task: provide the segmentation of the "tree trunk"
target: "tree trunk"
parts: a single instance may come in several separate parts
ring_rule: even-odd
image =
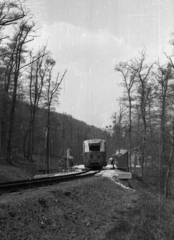
[[[16,98],[16,93],[13,97],[12,108],[11,107],[10,119],[10,123],[8,135],[7,150],[7,162],[10,163],[11,163],[11,159],[12,143],[13,127],[14,126],[15,114]]]
[[[48,106],[47,119],[47,129],[46,144],[46,157],[47,161],[45,162],[47,162],[46,167],[47,165],[47,173],[51,172],[50,171],[50,161],[49,157],[50,153],[50,109]]]
[[[168,163],[168,167],[165,179],[164,192],[165,197],[168,197],[169,191],[169,184],[172,172],[172,166],[174,155],[174,122],[173,120],[172,131],[172,147],[169,160],[167,163]]]
[[[164,190],[164,194],[167,199],[169,192],[169,183],[171,172],[171,171],[170,167],[168,167],[165,181]]]

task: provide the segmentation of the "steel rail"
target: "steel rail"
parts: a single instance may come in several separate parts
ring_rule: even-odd
[[[59,178],[63,177],[62,178],[65,176],[75,175],[79,175],[87,172],[87,170],[83,170],[85,171],[71,173],[67,174],[62,174],[61,176],[61,174],[57,176],[52,176],[33,178],[25,180],[12,181],[0,183],[0,189],[1,187],[1,186],[10,185],[17,185],[19,182],[19,184],[23,183],[27,183],[35,181],[37,182],[38,180],[38,182],[42,180],[43,178],[43,180],[47,178],[56,178],[54,179]]]
[[[29,189],[37,187],[41,187],[49,185],[51,185],[62,182],[69,181],[77,179],[89,177],[95,175],[98,171],[93,172],[87,171],[81,171],[83,172],[79,172],[72,174],[73,173],[64,175],[49,177],[32,179],[20,181],[8,182],[4,183],[0,183],[0,194],[3,194],[9,192],[13,192],[22,190],[27,189]]]

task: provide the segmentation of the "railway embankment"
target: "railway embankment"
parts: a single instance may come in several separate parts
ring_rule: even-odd
[[[21,165],[23,166],[21,167],[14,165],[5,164],[1,164],[0,167],[0,183],[5,182],[21,180],[25,180],[30,179],[34,177],[34,173],[32,173],[29,169],[28,171],[28,166]]]
[[[133,189],[118,187],[118,181],[112,176],[112,178],[98,176],[80,180],[75,180],[71,182],[66,182],[55,185],[6,194],[0,196],[0,239],[4,240],[21,239],[29,239],[69,240],[73,239],[80,240],[92,239],[93,240],[113,240],[128,239],[132,240],[145,239],[151,240],[152,239],[158,240],[163,239],[169,240],[174,238],[174,231],[173,227],[174,223],[173,217],[174,213],[174,204],[173,200],[167,200],[161,195],[151,191],[137,179],[133,178],[130,183]]]
[[[127,190],[117,187],[114,181],[104,177],[92,177],[92,178],[74,181],[46,187],[7,194],[0,196],[0,239],[4,240],[21,239],[59,239],[68,240],[75,239],[79,240],[92,239],[96,240],[101,239],[130,239],[134,240],[139,239],[173,239],[174,233],[172,222],[174,208],[172,200],[166,200],[146,191],[145,189],[133,190]]]

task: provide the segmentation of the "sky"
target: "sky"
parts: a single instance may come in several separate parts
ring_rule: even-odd
[[[77,119],[100,128],[104,128],[112,123],[111,115],[119,110],[118,100],[122,93],[122,88],[120,87],[121,77],[113,68],[121,61],[126,61],[139,56],[139,51],[146,47],[147,55],[147,61],[152,62],[157,60],[164,61],[164,51],[168,53],[172,53],[172,48],[169,42],[172,38],[172,34],[174,31],[174,4],[173,0],[36,0],[28,0],[27,4],[32,13],[38,29],[39,36],[34,42],[34,47],[38,48],[47,42],[48,48],[56,62],[55,71],[63,75],[64,69],[68,70],[65,76],[59,98],[60,106],[56,108],[59,113],[63,112],[71,115]]]

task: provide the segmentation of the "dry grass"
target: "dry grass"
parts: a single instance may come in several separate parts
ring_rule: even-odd
[[[160,196],[154,195],[145,191],[139,195],[139,198],[134,208],[133,208],[128,211],[124,212],[123,216],[116,224],[115,228],[111,231],[107,233],[105,240],[118,240],[122,239],[127,240],[170,240],[174,239],[174,221],[173,217],[174,213],[174,204],[173,200],[167,200]]]
[[[95,186],[92,181],[87,192],[85,185],[81,190],[78,186],[76,192],[72,191],[74,193],[67,196],[66,202],[63,193],[62,202],[62,206],[67,206],[68,200],[71,207],[73,202],[76,209],[77,206],[77,219],[79,212],[79,207],[83,209],[87,208],[88,210],[79,221],[79,225],[82,218],[87,218],[90,208],[91,214],[96,211],[95,217],[92,214],[89,221],[96,222],[90,225],[98,228],[103,222],[101,214],[107,213],[105,217],[105,222],[110,224],[106,226],[108,231],[111,221],[114,227],[105,235],[104,240],[170,240],[174,240],[174,201],[171,199],[165,199],[159,192],[158,186],[159,174],[156,168],[152,169],[148,168],[146,171],[145,179],[142,181],[140,177],[135,174],[130,182],[133,189],[137,191],[128,194],[122,191],[116,192],[115,186],[112,182],[112,186],[108,185],[111,183],[107,182],[100,184],[101,189],[95,188],[93,193],[89,194]],[[32,170],[32,163],[24,161],[21,165],[26,170],[25,172],[15,166],[10,166],[2,165],[0,173],[0,181],[12,178],[15,180],[23,178],[29,177]],[[38,202],[43,207],[41,208],[46,209],[48,199],[39,198]],[[23,160],[18,157],[18,165]],[[67,232],[69,229],[66,221],[63,227],[67,226]],[[77,227],[77,223],[72,223],[75,229]],[[85,228],[89,235],[89,226]],[[95,240],[100,238],[90,238]],[[106,207],[102,207],[104,203]],[[79,206],[79,200],[81,201]],[[52,207],[55,207],[54,203]],[[80,236],[78,239],[82,239]],[[58,199],[60,200],[60,195]]]

